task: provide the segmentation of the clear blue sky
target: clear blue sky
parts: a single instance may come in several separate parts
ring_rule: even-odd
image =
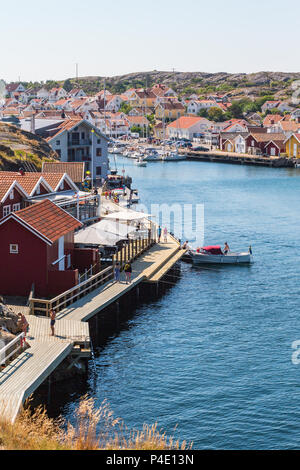
[[[63,79],[75,76],[75,62],[79,63],[79,76],[93,75],[108,76],[132,72],[155,70],[197,71],[212,72],[222,71],[231,72],[255,72],[263,70],[294,72],[299,71],[299,30],[300,0],[253,0],[249,1],[227,0],[146,0],[52,0],[46,3],[39,0],[27,0],[22,2],[5,2],[1,7],[1,25],[0,29],[1,55],[0,77],[7,81],[23,80]]]

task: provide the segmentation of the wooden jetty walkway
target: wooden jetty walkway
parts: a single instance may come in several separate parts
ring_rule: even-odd
[[[169,234],[166,243],[153,244],[146,249],[142,249],[132,263],[132,282],[127,285],[122,278],[120,282],[116,282],[110,278],[105,282],[100,284],[98,288],[90,287],[89,281],[85,281],[84,296],[64,308],[57,307],[67,300],[60,300],[59,296],[53,304],[44,306],[42,310],[49,314],[49,308],[58,308],[57,318],[55,329],[56,336],[50,337],[50,320],[44,316],[28,315],[28,319],[30,326],[28,341],[31,347],[22,353],[0,372],[0,416],[13,422],[25,401],[44,381],[69,354],[82,355],[89,351],[90,343],[88,320],[109,305],[115,302],[124,294],[130,291],[142,282],[158,282],[186,252],[181,249],[178,241]],[[42,300],[46,303],[52,301]]]
[[[88,294],[83,298],[78,300],[68,307],[59,312],[57,318],[62,319],[62,318],[70,320],[85,321],[89,320],[92,316],[99,312],[120,298],[122,295],[136,287],[140,282],[158,282],[161,277],[183,256],[185,250],[180,249],[179,243],[175,239],[169,235],[166,243],[155,244],[140,257],[132,263],[132,283],[126,284],[124,279],[119,282],[112,280]]]
[[[264,166],[280,168],[285,167],[294,167],[294,162],[290,158],[272,156],[270,157],[247,154],[230,152],[226,152],[217,150],[203,151],[193,151],[192,149],[186,150],[187,149],[181,150],[180,148],[179,153],[187,154],[187,160],[194,160],[215,162],[236,164],[247,165]]]

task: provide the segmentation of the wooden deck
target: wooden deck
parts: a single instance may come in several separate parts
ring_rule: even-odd
[[[76,345],[81,345],[87,349],[90,343],[89,332],[89,327],[87,323],[63,320],[57,321],[55,325],[55,336],[51,336],[50,321],[48,318],[27,315],[30,328],[26,341],[30,344],[30,348],[23,352],[6,367],[0,373],[0,416],[10,421],[14,421],[20,409],[24,402],[36,389],[56,368],[72,351]]]
[[[125,283],[124,274],[121,274],[121,282],[112,281],[88,294],[83,298],[74,303],[69,307],[61,311],[57,316],[58,319],[82,321],[88,321],[92,316],[120,298],[123,294],[135,288],[140,282],[147,281],[158,281],[184,254],[186,250],[181,250],[178,242],[172,237],[168,235],[167,243],[156,244],[143,254],[142,256],[132,263],[132,281],[129,285]]]
[[[14,421],[21,407],[24,402],[64,359],[71,351],[73,346],[72,342],[46,341],[41,342],[37,340],[34,344],[30,341],[31,347],[18,356],[15,360],[0,373],[0,416],[10,421]]]
[[[55,328],[56,335],[52,338],[49,318],[27,315],[30,326],[27,340],[31,347],[22,353],[8,366],[0,374],[0,416],[9,420],[14,421],[23,403],[65,358],[79,345],[89,344],[89,326],[87,320],[143,281],[156,282],[184,255],[185,250],[181,250],[178,242],[173,237],[168,236],[167,243],[156,244],[142,254],[132,264],[132,282],[128,285],[122,277],[120,282],[110,281],[86,295],[58,313]]]

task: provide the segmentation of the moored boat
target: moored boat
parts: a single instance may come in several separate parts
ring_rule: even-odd
[[[147,165],[146,161],[143,161],[145,160],[141,157],[139,157],[134,163],[138,166],[142,167],[146,167]]]
[[[202,247],[196,250],[189,250],[189,254],[191,258],[194,265],[205,264],[209,263],[214,264],[248,264],[253,262],[252,250],[250,246],[248,252],[232,252],[224,253],[219,245],[214,246],[210,246]]]

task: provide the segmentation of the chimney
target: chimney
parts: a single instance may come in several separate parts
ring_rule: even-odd
[[[30,129],[31,133],[35,134],[35,114],[32,114],[31,119],[31,124]]]

